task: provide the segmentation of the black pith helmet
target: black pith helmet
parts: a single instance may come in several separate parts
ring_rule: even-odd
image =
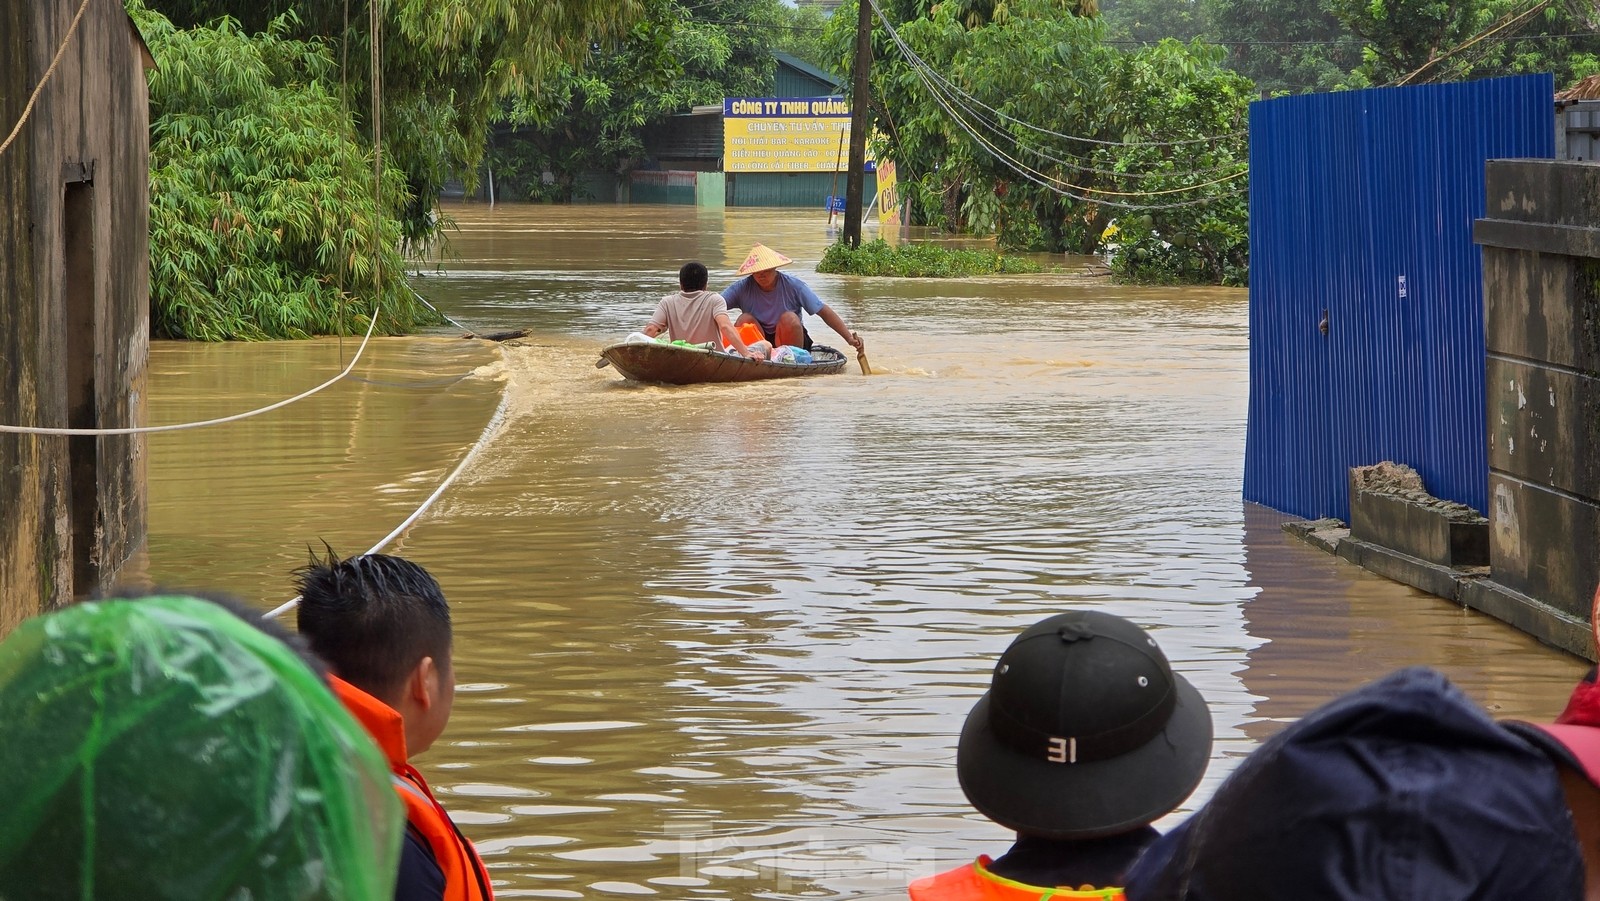
[[[1187,681],[1173,672],[1155,640],[1134,624],[1106,612],[1078,611],[1051,616],[1020,634],[999,658],[989,690],[969,714],[958,745],[957,768],[962,789],[975,808],[993,821],[1025,835],[1061,840],[1097,838],[1125,832],[1147,824],[1172,811],[1193,791],[1206,769],[1212,746],[1212,721],[1203,699]]]

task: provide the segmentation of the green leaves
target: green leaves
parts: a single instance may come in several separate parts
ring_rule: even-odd
[[[1142,207],[1144,226],[1124,228],[1117,241],[1131,252],[1116,255],[1118,272],[1134,280],[1241,281],[1247,260],[1244,181],[1247,153],[1243,133],[1253,89],[1248,80],[1224,68],[1221,49],[1201,43],[1169,41],[1128,50],[1106,43],[1104,22],[1064,11],[1059,0],[1007,0],[1004,17],[991,14],[970,25],[971,8],[943,2],[899,25],[900,37],[950,85],[942,104],[883,34],[874,71],[874,96],[893,112],[886,156],[896,162],[917,222],[997,237],[1004,248],[1087,253],[1101,251],[1107,224],[1129,218],[1120,203]]]
[[[332,72],[331,53],[323,43],[289,40],[286,21],[252,38],[227,19],[213,27],[181,31],[134,0],[128,4],[161,67],[151,75],[151,331],[159,336],[210,340],[290,338],[363,331],[374,303],[382,304],[380,331],[400,334],[434,318],[404,288],[399,222],[390,214],[408,202],[403,172],[387,170],[379,210],[374,210],[371,154],[360,141],[351,118],[328,88],[305,73]]]
[[[641,17],[625,36],[578,64],[566,64],[553,68],[538,89],[501,106],[501,118],[516,131],[496,136],[487,158],[503,194],[534,200],[568,202],[579,198],[579,177],[588,171],[619,172],[643,162],[645,132],[696,105],[720,104],[725,96],[760,96],[770,93],[775,48],[805,49],[785,42],[795,35],[809,35],[817,20],[815,11],[800,12],[776,0],[645,0]]]

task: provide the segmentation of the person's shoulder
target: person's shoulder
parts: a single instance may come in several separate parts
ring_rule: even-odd
[[[394,894],[395,901],[442,901],[445,895],[446,881],[442,870],[427,843],[408,826],[401,850],[399,871]]]

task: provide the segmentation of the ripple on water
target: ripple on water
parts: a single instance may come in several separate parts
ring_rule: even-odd
[[[369,380],[433,386],[342,385],[307,403],[238,427],[152,437],[150,573],[165,583],[222,587],[263,603],[288,596],[288,573],[322,537],[344,552],[364,548],[409,513],[482,428],[505,390],[509,416],[484,454],[399,547],[437,575],[451,599],[460,687],[448,733],[418,760],[481,849],[503,897],[575,897],[656,892],[668,897],[903,898],[906,881],[1004,847],[1008,835],[970,810],[952,772],[956,737],[1001,648],[1030,622],[1068,606],[1115,611],[1153,630],[1171,661],[1209,700],[1218,732],[1211,770],[1187,808],[1199,803],[1253,744],[1324,699],[1399,665],[1437,665],[1500,716],[1552,716],[1582,666],[1484,618],[1359,571],[1284,537],[1276,514],[1240,504],[1249,332],[1242,291],[1118,288],[1058,274],[966,282],[868,281],[809,274],[828,238],[808,212],[665,207],[459,209],[458,263],[418,287],[453,316],[482,327],[529,326],[530,338],[495,353],[467,341],[376,341]],[[642,324],[683,259],[703,259],[720,287],[755,239],[777,246],[868,340],[878,373],[765,385],[615,390],[616,374],[592,366],[599,345]],[[300,390],[338,358],[331,341],[304,345],[153,346],[150,397],[155,422],[226,412]]]

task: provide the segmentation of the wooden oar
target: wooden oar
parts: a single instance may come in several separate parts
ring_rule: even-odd
[[[858,363],[860,367],[862,374],[868,376],[872,375],[870,366],[866,355],[864,349],[858,349],[857,354]]]

